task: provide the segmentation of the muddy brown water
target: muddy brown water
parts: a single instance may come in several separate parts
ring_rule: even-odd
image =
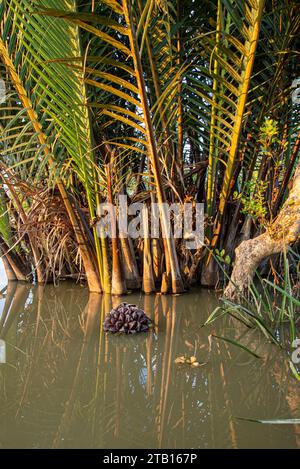
[[[255,331],[248,331],[228,317],[224,317],[211,326],[200,327],[219,302],[214,292],[198,289],[181,296],[170,296],[133,294],[122,298],[94,295],[88,296],[86,289],[66,282],[58,287],[48,286],[44,288],[11,283],[0,301],[0,363],[0,387],[0,447],[5,448],[274,448],[296,448],[300,446],[300,425],[270,425],[240,420],[239,418],[279,419],[300,418],[300,385],[290,373],[287,357]],[[105,313],[123,300],[137,304],[153,319],[154,324],[151,332],[128,337],[107,335],[102,332],[101,322]],[[218,335],[241,341],[262,357],[258,359],[224,341],[212,339],[210,348],[209,337],[212,331]],[[175,364],[173,360],[182,355],[195,355],[202,366],[195,368]]]

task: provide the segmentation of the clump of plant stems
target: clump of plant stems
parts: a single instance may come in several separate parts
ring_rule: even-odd
[[[10,280],[35,280],[40,283],[55,282],[62,278],[86,281],[91,292],[121,295],[137,288],[146,292],[181,293],[196,283],[215,288],[219,281],[221,270],[212,253],[220,253],[230,272],[235,248],[242,242],[264,234],[279,215],[287,200],[297,165],[300,141],[299,104],[292,96],[292,83],[299,77],[298,56],[300,13],[297,1],[271,3],[260,0],[251,2],[214,0],[210,2],[166,1],[152,2],[137,0],[69,2],[65,0],[6,0],[0,10],[0,71],[5,83],[5,96],[0,103],[0,251]],[[108,238],[97,231],[98,204],[107,201],[115,204],[120,194],[128,195],[128,203],[142,201],[146,204],[157,202],[160,208],[160,236],[154,239]],[[205,203],[205,246],[189,251],[185,241],[162,236],[167,224],[162,204],[175,202],[183,206],[185,201]],[[284,223],[290,230],[286,244],[295,244],[295,209]],[[300,193],[295,182],[292,200],[297,209]],[[262,260],[271,254],[261,237]],[[277,244],[276,253],[283,249]]]

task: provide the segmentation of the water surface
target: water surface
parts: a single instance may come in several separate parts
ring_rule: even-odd
[[[296,448],[300,446],[300,425],[267,425],[244,421],[238,418],[276,419],[300,417],[300,385],[290,373],[286,357],[255,331],[248,331],[240,324],[227,317],[222,318],[211,327],[200,327],[218,304],[218,300],[214,292],[198,289],[182,296],[130,295],[121,299],[108,296],[88,295],[86,289],[66,282],[59,287],[48,286],[44,288],[10,283],[0,302],[0,338],[6,349],[6,363],[0,364],[0,447],[9,448],[248,448],[256,447],[275,448]],[[101,322],[105,313],[122,300],[139,304],[154,321],[154,326],[150,333],[127,337],[106,335],[102,332]],[[239,340],[263,357],[258,359],[224,341],[209,338],[212,331],[219,335]],[[182,355],[196,355],[203,366],[193,369],[175,364],[173,360]]]

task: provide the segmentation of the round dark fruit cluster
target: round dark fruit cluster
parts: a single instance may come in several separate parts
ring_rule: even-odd
[[[151,323],[151,319],[147,316],[143,310],[139,309],[136,305],[130,304],[123,302],[116,308],[111,310],[106,317],[103,326],[104,332],[132,334],[139,332],[147,332]]]

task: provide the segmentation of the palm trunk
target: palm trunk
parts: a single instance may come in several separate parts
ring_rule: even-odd
[[[149,232],[148,213],[146,208],[144,206],[143,213],[143,220],[144,238],[143,261],[143,291],[147,294],[151,293],[155,291],[155,284],[154,280],[153,267],[151,251],[151,243],[149,237]]]
[[[121,253],[119,247],[117,233],[112,233],[112,239],[111,237],[112,247],[112,268],[111,293],[114,295],[123,295],[127,292],[126,284],[123,275],[122,268],[120,260]],[[113,204],[112,183],[111,173],[110,168],[110,163],[104,168],[106,169],[108,201],[111,209],[110,211],[111,223],[113,224],[116,216],[112,208]]]
[[[153,127],[150,114],[149,106],[147,100],[146,88],[143,73],[140,54],[137,43],[135,29],[128,6],[128,0],[122,0],[123,7],[125,18],[128,28],[128,34],[136,76],[145,121],[146,133],[148,144],[148,150],[156,188],[162,226],[162,230],[165,235],[167,249],[165,251],[165,255],[169,260],[171,269],[172,285],[172,289],[173,293],[178,293],[183,292],[184,289],[179,267],[173,235],[167,235],[167,228],[168,226],[166,214],[163,208],[163,204],[166,200],[161,178],[161,171]]]
[[[28,279],[24,273],[22,267],[20,266],[18,261],[12,253],[9,253],[5,252],[2,258],[8,280],[10,280],[27,281]]]
[[[14,281],[18,280],[13,268],[12,267],[8,259],[5,255],[1,254],[3,255],[1,256],[5,270],[6,275],[8,282],[10,281]]]
[[[159,239],[155,238],[151,240],[152,255],[153,265],[153,271],[155,283],[157,283],[161,280],[162,272],[161,265],[162,267],[162,255],[161,257],[162,252],[160,251],[162,251]]]
[[[130,249],[129,240],[128,238],[120,238],[120,242],[122,254],[123,266],[125,277],[126,285],[128,289],[140,289],[141,283],[137,265],[136,260],[132,254],[132,250]]]
[[[111,291],[111,276],[110,272],[109,253],[109,248],[107,240],[100,232],[100,242],[102,261],[102,282],[103,292],[106,293],[110,293]]]

